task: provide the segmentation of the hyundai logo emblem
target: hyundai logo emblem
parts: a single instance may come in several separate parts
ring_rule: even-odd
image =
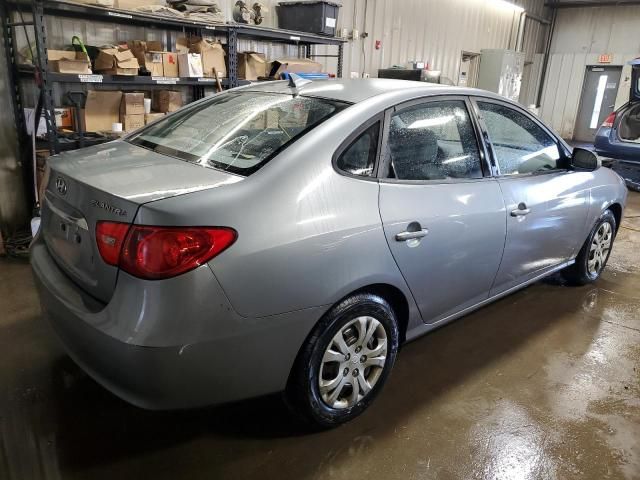
[[[57,177],[55,183],[56,188],[58,192],[62,195],[66,194],[68,189],[66,181],[61,177]]]

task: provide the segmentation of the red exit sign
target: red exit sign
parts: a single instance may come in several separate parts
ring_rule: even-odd
[[[599,54],[598,62],[601,63],[611,63],[613,55],[611,54],[601,54],[600,56]]]

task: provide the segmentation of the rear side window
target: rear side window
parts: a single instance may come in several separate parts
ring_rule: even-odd
[[[510,175],[537,172],[557,169],[560,158],[560,153],[556,141],[529,117],[511,108],[498,104],[482,102],[478,102],[478,106],[482,114],[499,167],[501,175]]]
[[[478,147],[474,129],[464,102],[460,100],[429,102],[402,110],[392,116],[389,129],[388,150],[390,158],[388,177],[403,180],[435,180],[481,178],[482,172]]]
[[[196,164],[246,176],[256,171],[295,140],[333,115],[345,108],[350,104],[333,100],[283,94],[246,91],[226,93],[214,96],[210,100],[187,107],[144,129],[130,139],[131,143]]]
[[[342,152],[337,161],[337,167],[343,171],[354,175],[363,176],[372,176],[374,169],[376,158],[380,127],[380,123],[378,121],[362,133]]]

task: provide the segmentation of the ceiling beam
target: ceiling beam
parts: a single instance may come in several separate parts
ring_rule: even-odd
[[[548,0],[544,5],[551,8],[571,8],[594,7],[606,7],[627,6],[640,5],[640,0]]]

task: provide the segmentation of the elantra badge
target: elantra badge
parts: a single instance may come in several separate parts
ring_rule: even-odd
[[[127,216],[127,211],[123,209],[113,206],[103,201],[99,201],[94,199],[90,200],[90,206],[103,209],[110,213],[121,216]]]

